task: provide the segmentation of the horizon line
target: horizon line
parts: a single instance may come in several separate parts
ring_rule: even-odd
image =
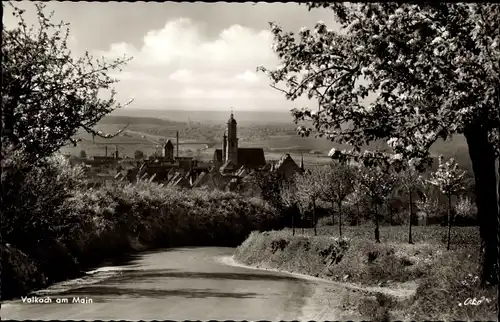
[[[143,107],[120,107],[122,108],[117,108],[114,110],[123,110],[127,109],[128,110],[161,110],[188,110],[193,111],[191,110],[200,111],[227,111],[225,110],[227,109],[217,108],[204,109],[202,108],[165,108]],[[287,110],[271,109],[234,109],[228,108],[227,110],[230,111],[232,110],[236,112],[239,111],[247,111],[251,112],[255,111],[264,112],[288,112],[292,110],[293,109]]]

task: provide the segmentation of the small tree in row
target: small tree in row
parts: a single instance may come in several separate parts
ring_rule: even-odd
[[[325,172],[324,179],[320,181],[322,190],[322,199],[328,202],[329,200],[332,204],[332,225],[334,222],[334,206],[336,203],[339,213],[339,234],[342,238],[342,204],[346,199],[354,190],[356,178],[355,172],[352,166],[334,160],[329,167],[324,168]]]
[[[416,202],[418,208],[425,213],[426,221],[427,221],[429,214],[434,214],[438,212],[439,206],[439,199],[434,192],[436,188],[435,186],[425,183],[429,183],[427,181],[423,181],[421,187],[417,191],[419,198]]]
[[[304,216],[307,210],[312,209],[312,226],[314,230],[314,235],[317,236],[316,204],[321,198],[324,190],[322,186],[324,181],[320,179],[324,177],[324,170],[320,168],[312,168],[303,173],[295,173],[294,179],[296,186],[296,199],[302,216]]]
[[[354,174],[356,179],[353,184],[353,189],[352,193],[347,196],[346,199],[347,204],[356,208],[356,224],[359,224],[361,217],[361,206],[365,204],[367,199],[365,194],[364,193],[360,182],[357,178],[356,176],[356,172],[354,170]]]
[[[438,187],[442,194],[446,196],[448,200],[447,207],[448,227],[447,250],[450,250],[450,243],[452,219],[451,216],[451,196],[457,196],[464,191],[464,186],[466,171],[459,169],[458,163],[453,158],[446,162],[443,161],[443,156],[439,156],[439,165],[437,171],[431,174],[431,179],[428,180],[429,183]]]
[[[403,191],[407,195],[409,199],[408,220],[409,220],[408,227],[408,243],[413,245],[412,234],[412,225],[413,203],[413,195],[421,186],[423,182],[422,176],[420,174],[412,165],[411,163],[408,163],[406,169],[400,172],[399,179],[400,186]]]
[[[282,183],[280,194],[281,196],[281,200],[284,205],[290,209],[291,208],[298,208],[297,192],[295,191],[297,190],[296,185],[292,180],[287,180]],[[292,222],[292,235],[295,235],[295,215],[296,214],[292,213],[291,224]]]
[[[360,181],[360,185],[364,192],[369,198],[374,209],[375,237],[376,242],[380,244],[379,220],[379,216],[378,212],[379,206],[383,204],[395,188],[396,187],[397,179],[396,175],[387,168],[379,166],[371,168],[361,168],[358,178]]]

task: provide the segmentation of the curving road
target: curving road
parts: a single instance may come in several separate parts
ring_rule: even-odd
[[[116,267],[104,267],[92,272],[83,278],[60,283],[39,292],[30,301],[50,299],[53,303],[28,303],[21,300],[9,301],[2,304],[1,313],[2,319],[75,320],[232,320],[294,320],[357,319],[361,318],[342,311],[339,307],[346,290],[341,290],[321,282],[302,278],[290,274],[251,269],[227,264],[234,248],[179,248],[143,253],[125,265]],[[331,298],[336,295],[340,298],[325,305],[325,298]],[[62,299],[67,299],[69,303],[55,303]],[[79,300],[83,303],[72,303],[74,298]]]

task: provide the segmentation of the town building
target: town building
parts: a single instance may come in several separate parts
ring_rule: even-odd
[[[304,172],[303,155],[301,160],[300,167],[296,163],[291,156],[287,153],[282,156],[279,161],[272,165],[271,171],[276,172],[280,175],[283,180],[289,180],[295,173],[299,173]]]
[[[170,139],[168,139],[164,145],[162,151],[163,152],[162,155],[165,159],[165,161],[168,161],[173,162],[174,160],[174,146]]]

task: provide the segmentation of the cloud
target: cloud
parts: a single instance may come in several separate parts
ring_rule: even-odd
[[[142,45],[139,49],[125,42],[110,45],[108,51],[98,53],[110,59],[126,56],[134,58],[122,72],[112,74],[121,81],[116,86],[120,98],[127,99],[134,95],[136,105],[154,102],[164,102],[163,106],[168,105],[169,99],[184,100],[207,100],[207,105],[220,106],[224,104],[228,106],[243,103],[244,108],[250,108],[248,98],[271,99],[283,98],[268,86],[269,81],[264,75],[255,73],[256,66],[276,67],[278,60],[271,48],[273,37],[269,30],[257,30],[235,24],[222,30],[214,40],[204,36],[203,25],[187,18],[180,18],[175,20],[167,21],[162,29],[149,31],[144,35]]]
[[[260,78],[257,76],[255,72],[252,72],[248,70],[242,74],[235,76],[236,80],[241,80],[245,82],[252,83],[254,83],[259,82]]]
[[[183,83],[187,83],[193,81],[194,79],[193,73],[191,71],[184,69],[180,69],[169,75],[168,78],[171,80]]]

